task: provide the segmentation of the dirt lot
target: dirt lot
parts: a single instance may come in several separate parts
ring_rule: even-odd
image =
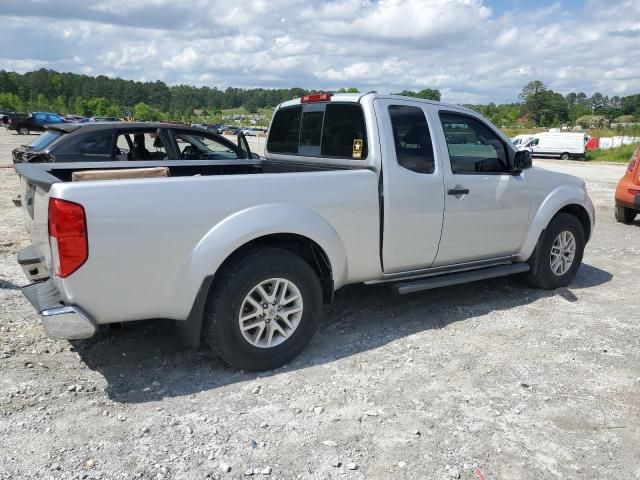
[[[119,330],[105,330],[96,338],[78,343],[46,340],[39,320],[18,289],[27,283],[13,256],[27,242],[19,212],[9,200],[17,193],[17,179],[11,168],[0,168],[0,479],[49,478],[314,478],[526,479],[571,478],[587,479],[640,478],[640,331],[637,299],[640,274],[640,221],[629,227],[613,222],[612,192],[624,166],[544,160],[535,164],[584,177],[597,207],[596,233],[587,247],[583,266],[570,288],[549,292],[530,289],[512,278],[442,289],[404,297],[393,296],[385,287],[352,286],[340,291],[310,347],[289,366],[259,375],[230,370],[203,350],[191,352],[176,342],[170,323],[130,324]],[[27,139],[0,130],[0,166],[10,165],[10,149]]]

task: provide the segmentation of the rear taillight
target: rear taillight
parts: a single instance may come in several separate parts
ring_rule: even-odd
[[[80,268],[88,258],[88,242],[86,220],[84,208],[77,203],[50,197],[48,213],[48,227],[51,252],[55,270],[57,277],[66,278]]]
[[[10,117],[8,120],[8,124],[11,125],[13,124],[13,119]]]

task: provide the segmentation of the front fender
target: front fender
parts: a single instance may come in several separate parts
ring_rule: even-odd
[[[589,216],[592,229],[595,221],[595,209],[585,189],[573,184],[566,184],[557,187],[544,197],[533,215],[525,236],[522,248],[518,254],[518,261],[527,261],[532,254],[535,248],[541,233],[547,226],[551,220],[560,210],[569,205],[578,205],[584,208],[587,212]]]
[[[316,212],[303,207],[286,204],[275,203],[252,207],[235,213],[213,226],[196,245],[183,265],[182,272],[176,276],[177,282],[173,291],[176,292],[175,301],[185,306],[183,319],[187,316],[203,280],[214,274],[228,257],[239,248],[251,241],[267,235],[276,234],[297,234],[311,239],[323,249],[327,256],[331,266],[335,288],[344,284],[347,277],[346,251],[343,242],[331,224]]]

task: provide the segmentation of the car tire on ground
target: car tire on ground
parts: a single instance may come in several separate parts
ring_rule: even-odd
[[[636,210],[628,208],[619,205],[615,205],[615,219],[619,222],[626,224],[631,224],[635,219],[638,212]]]
[[[569,160],[570,158],[570,154],[567,152],[563,152],[560,157],[561,160]]]
[[[28,134],[30,133],[28,129],[25,127],[19,127],[17,130],[18,134],[23,135]]]
[[[540,250],[531,271],[527,276],[527,281],[533,286],[549,290],[566,286],[574,279],[582,260],[585,243],[585,236],[583,226],[575,216],[564,213],[559,213],[550,222],[540,240]]]
[[[317,328],[318,320],[322,304],[322,292],[320,282],[315,272],[307,262],[291,252],[275,248],[256,248],[238,254],[222,267],[212,288],[205,311],[205,334],[206,340],[213,352],[235,368],[254,371],[269,370],[286,364],[299,354],[310,341]]]

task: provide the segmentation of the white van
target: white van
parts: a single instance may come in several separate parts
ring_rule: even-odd
[[[521,134],[511,138],[511,140],[514,146],[518,149],[519,149],[524,146],[527,142],[531,140],[534,136],[533,134]]]
[[[583,133],[568,133],[545,132],[534,135],[522,148],[529,151],[535,156],[556,156],[563,160],[567,160],[571,158],[584,158],[585,154],[585,143],[591,138]]]

